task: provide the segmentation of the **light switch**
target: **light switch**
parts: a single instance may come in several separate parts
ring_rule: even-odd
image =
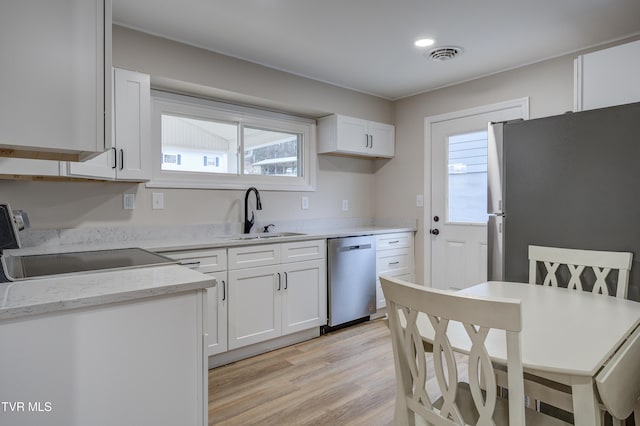
[[[301,196],[301,207],[304,211],[305,210],[309,208],[309,199],[307,196],[303,196],[302,198]]]
[[[160,193],[154,192],[152,194],[152,209],[164,209],[164,193]]]
[[[424,197],[422,194],[418,194],[417,196],[416,194],[416,207],[424,207]]]
[[[349,205],[348,200],[342,200],[342,211],[348,211],[349,209]]]

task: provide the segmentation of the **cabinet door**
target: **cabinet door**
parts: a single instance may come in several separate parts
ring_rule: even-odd
[[[600,108],[636,102],[640,101],[640,40],[633,42],[594,52],[580,56],[575,60],[574,109],[578,111]]]
[[[327,316],[326,312],[327,304],[326,265],[324,260],[312,260],[308,261],[291,263],[283,265],[284,282],[281,294],[283,299],[282,304],[283,335],[296,332],[327,324]]]
[[[52,160],[37,160],[17,158],[0,157],[0,175],[13,175],[44,176],[59,176],[59,162]]]
[[[406,247],[412,247],[413,243],[413,234],[410,232],[403,232],[399,233],[381,234],[376,237],[376,248],[378,251],[383,250],[399,248]]]
[[[360,119],[339,115],[337,118],[337,147],[340,152],[364,153],[368,152],[369,143],[367,133],[367,121]]]
[[[151,176],[150,108],[150,76],[145,74],[122,69],[114,69],[114,136],[117,153],[117,166],[116,175],[118,179],[137,181],[149,180]]]
[[[134,181],[140,181],[149,180],[151,171],[150,126],[150,76],[143,74],[121,69],[114,69],[114,121],[113,125],[114,147],[93,159],[83,162],[68,162],[68,174],[72,176],[102,179],[116,179]]]
[[[227,271],[206,274],[216,279],[218,285],[207,289],[207,327],[205,331],[207,335],[206,343],[207,347],[207,355],[210,356],[227,351],[227,304],[228,300],[227,281]]]
[[[326,255],[326,240],[299,241],[282,244],[282,261],[283,263],[316,259],[324,259]]]
[[[3,61],[0,74],[0,147],[40,152],[50,151],[71,156],[81,156],[101,152],[110,147],[110,140],[105,138],[105,114],[110,123],[110,106],[105,112],[105,105],[110,105],[110,77],[104,70],[110,69],[111,0],[70,1],[24,0],[3,0],[0,16],[0,49]]]
[[[370,136],[369,150],[371,155],[379,157],[393,157],[395,152],[395,127],[392,125],[375,122],[368,122],[368,133]]]
[[[261,266],[275,265],[281,262],[281,244],[262,244],[258,245],[237,247],[228,248],[228,269],[234,269],[249,268]]]
[[[228,272],[229,283],[228,288],[228,346],[230,350],[281,336],[282,327],[281,322],[281,298],[279,294],[282,288],[282,274],[279,270],[279,265],[234,270]]]
[[[116,149],[115,147],[89,160],[82,162],[67,162],[67,172],[68,176],[108,180],[114,180],[116,176]]]

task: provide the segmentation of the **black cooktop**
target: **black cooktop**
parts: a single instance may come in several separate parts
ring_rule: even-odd
[[[10,280],[16,280],[64,274],[84,273],[88,272],[132,268],[155,265],[160,265],[176,263],[174,260],[140,248],[126,248],[120,249],[91,251],[19,256],[8,256],[3,259],[6,274]]]

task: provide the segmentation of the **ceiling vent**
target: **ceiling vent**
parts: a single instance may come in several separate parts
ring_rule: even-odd
[[[451,46],[446,46],[444,47],[438,47],[426,52],[425,56],[433,60],[438,62],[451,60],[463,53],[463,49],[461,47]]]

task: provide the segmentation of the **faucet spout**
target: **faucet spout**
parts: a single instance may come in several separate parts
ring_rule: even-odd
[[[253,210],[251,214],[251,219],[248,218],[248,199],[251,192],[255,192],[256,202],[256,210],[262,210],[262,208],[259,191],[255,187],[251,187],[245,192],[244,207],[244,214],[243,233],[249,233],[255,221],[255,215]]]

